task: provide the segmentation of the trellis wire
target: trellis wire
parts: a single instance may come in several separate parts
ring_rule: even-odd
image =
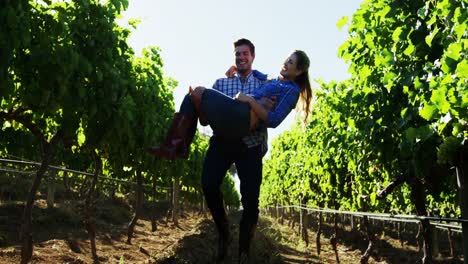
[[[418,223],[423,220],[429,220],[431,225],[441,228],[450,229],[456,232],[462,232],[462,227],[459,225],[451,225],[439,223],[435,223],[435,221],[444,222],[449,222],[468,223],[468,219],[458,218],[449,218],[429,216],[403,215],[396,215],[379,213],[359,212],[353,212],[322,208],[312,208],[306,207],[302,205],[290,205],[286,206],[280,206],[276,207],[272,206],[269,206],[265,209],[272,208],[291,208],[307,210],[308,214],[311,212],[319,212],[339,214],[344,214],[362,217],[366,216],[372,219],[387,221],[401,222],[412,223]]]
[[[57,171],[69,172],[74,174],[83,175],[89,177],[94,175],[94,174],[66,168],[57,166],[49,165],[48,167]],[[38,162],[26,161],[8,159],[4,159],[0,158],[0,162],[2,163],[6,163],[24,165],[31,165],[38,166],[42,164]],[[130,181],[121,180],[100,175],[98,175],[99,178],[111,181],[117,182],[134,186],[137,186],[137,183]],[[24,174],[35,173],[33,172],[24,172],[16,170],[10,168],[6,168],[0,167],[0,171],[20,173]],[[172,188],[166,187],[156,186],[156,189],[169,190],[173,189]],[[152,188],[152,186],[147,184],[143,184],[144,187]]]

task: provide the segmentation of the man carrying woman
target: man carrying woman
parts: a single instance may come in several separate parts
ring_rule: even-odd
[[[248,39],[240,39],[234,43],[237,77],[217,79],[212,89],[197,87],[186,95],[167,135],[166,139],[160,147],[152,147],[148,149],[149,153],[158,157],[168,159],[187,158],[192,140],[196,130],[197,120],[203,125],[210,125],[213,131],[203,168],[202,185],[206,200],[219,234],[218,252],[217,261],[222,261],[226,256],[231,237],[220,189],[221,184],[230,166],[234,163],[240,180],[241,201],[244,210],[240,224],[239,241],[239,255],[240,263],[245,263],[248,258],[250,245],[258,219],[258,201],[262,176],[262,160],[267,148],[267,127],[277,127],[302,98],[302,107],[307,111],[312,97],[312,93],[308,75],[309,59],[304,52],[296,50],[286,59],[281,69],[279,78],[267,81],[266,76],[252,69],[252,64],[255,57],[255,47]],[[269,98],[276,98],[275,105]]]

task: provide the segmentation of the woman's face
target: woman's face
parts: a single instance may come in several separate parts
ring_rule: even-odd
[[[302,71],[297,69],[297,56],[294,54],[292,54],[286,59],[280,72],[281,76],[285,79],[291,80],[295,80],[296,77],[302,73]]]

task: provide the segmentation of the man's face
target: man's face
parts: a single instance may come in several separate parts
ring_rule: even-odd
[[[249,47],[246,45],[242,45],[235,48],[235,61],[238,73],[241,75],[245,75],[249,73],[252,69],[252,64],[255,57],[250,51]]]

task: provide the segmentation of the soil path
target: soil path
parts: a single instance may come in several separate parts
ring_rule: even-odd
[[[98,228],[96,245],[100,263],[120,263],[206,264],[214,263],[217,245],[217,234],[211,218],[198,213],[186,213],[182,215],[177,226],[167,220],[164,215],[167,210],[160,209],[155,233],[151,231],[151,222],[146,218],[138,221],[131,244],[126,243],[126,225],[130,219],[127,209],[120,211],[109,204],[104,204],[97,209]],[[72,264],[93,263],[90,251],[90,243],[79,219],[71,213],[79,211],[71,206],[66,206],[49,211],[42,211],[44,206],[38,202],[33,232],[34,248],[32,263],[68,263]],[[309,238],[310,244],[306,246],[297,233],[297,226],[293,228],[278,224],[276,220],[263,216],[260,219],[251,250],[250,264],[275,263],[291,263],[295,264],[336,263],[335,255],[329,240],[331,227],[323,231],[321,241],[321,253],[318,257],[315,245],[315,233],[309,230]],[[15,204],[8,206],[0,206],[0,263],[20,263],[20,250],[16,231],[20,225],[21,206]],[[415,245],[408,242],[401,244],[398,240],[385,236],[376,243],[376,250],[369,260],[369,263],[417,263],[422,256]],[[367,245],[364,238],[356,231],[341,229],[338,250],[341,263],[358,263]],[[227,264],[238,263],[238,225],[241,211],[229,214],[230,223],[233,239],[229,249]],[[445,259],[433,263],[463,263],[460,259]]]
[[[151,232],[151,223],[147,219],[139,220],[131,244],[126,244],[126,225],[120,224],[107,224],[105,228],[100,224],[97,236],[97,250],[100,263],[214,263],[216,252],[217,233],[211,219],[197,213],[191,213],[182,215],[178,227],[162,218],[158,222],[158,227],[155,232]],[[90,245],[85,232],[79,227],[71,227],[64,223],[62,227],[53,223],[47,226],[36,227],[33,234],[35,242],[32,263],[93,263],[90,250]],[[293,246],[281,243],[295,231],[278,230],[272,227],[272,221],[261,217],[252,246],[250,263],[320,263],[317,258],[313,257],[294,247],[298,242],[292,242]],[[233,236],[233,240],[230,246],[228,259],[225,263],[237,263],[238,241],[238,227],[240,212],[230,214],[230,226]],[[0,246],[0,263],[20,263],[20,248],[17,241],[9,241],[8,246]],[[10,208],[9,213],[13,216],[9,219],[10,223],[19,222],[19,217],[15,217],[22,210]],[[0,223],[0,229],[11,239],[15,232]]]

